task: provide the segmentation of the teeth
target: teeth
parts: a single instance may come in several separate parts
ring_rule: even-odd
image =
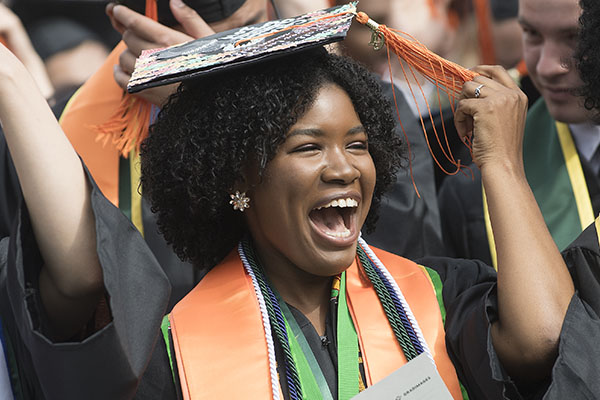
[[[336,199],[325,205],[317,208],[317,210],[319,210],[323,208],[336,207],[344,208],[349,207],[357,207],[359,203],[355,200],[351,198],[347,198],[345,199]]]
[[[345,231],[339,232],[334,232],[336,233],[330,232],[325,233],[329,236],[333,237],[344,238],[350,236],[351,232],[351,231],[346,228]]]

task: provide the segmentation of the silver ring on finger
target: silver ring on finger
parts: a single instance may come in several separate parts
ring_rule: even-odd
[[[475,89],[474,93],[474,97],[477,98],[479,98],[481,94],[481,90],[484,86],[485,85],[481,84]]]

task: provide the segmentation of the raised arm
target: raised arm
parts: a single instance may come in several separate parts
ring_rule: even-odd
[[[473,144],[473,159],[481,171],[495,240],[498,260],[498,307],[499,319],[492,327],[492,339],[497,352],[503,364],[511,376],[519,381],[536,381],[548,376],[557,354],[558,342],[564,318],[574,291],[573,283],[563,260],[547,228],[525,176],[522,155],[523,131],[526,117],[527,99],[501,67],[480,67],[476,70],[483,75],[464,85],[463,96],[456,113],[455,121],[461,137],[472,136]],[[475,99],[475,92],[478,87],[480,96]]]
[[[64,135],[36,84],[20,61],[0,44],[0,118],[8,145],[17,171],[37,242],[45,263],[39,278],[40,293],[56,339],[65,339],[78,332],[91,316],[103,291],[102,274],[96,251],[95,222],[89,199],[89,186],[79,158]]]

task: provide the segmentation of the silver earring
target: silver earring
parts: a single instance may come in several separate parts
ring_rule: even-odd
[[[239,191],[236,191],[235,194],[230,194],[231,199],[229,202],[229,204],[233,205],[233,209],[236,210],[243,212],[244,210],[245,209],[250,207],[249,202],[250,202],[250,198],[246,196],[245,192],[240,193]]]

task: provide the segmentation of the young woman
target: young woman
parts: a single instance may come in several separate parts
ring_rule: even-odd
[[[4,48],[0,48],[0,115],[28,205],[13,240],[4,288],[17,294],[10,301],[20,306],[6,311],[23,338],[17,341],[37,368],[45,395],[75,396],[87,388],[49,387],[84,357],[106,365],[88,387],[112,398],[132,397],[139,376],[145,372],[138,390],[139,398],[232,398],[249,395],[256,398],[350,398],[364,386],[371,386],[421,353],[432,360],[453,397],[462,398],[461,381],[471,398],[519,397],[515,381],[542,393],[558,352],[561,328],[574,292],[569,273],[547,230],[523,174],[520,148],[526,100],[505,73],[489,66],[478,70],[482,75],[465,85],[456,118],[462,136],[474,134],[474,155],[484,179],[498,250],[499,274],[475,261],[440,259],[423,260],[423,267],[397,256],[373,249],[359,239],[361,228],[374,222],[379,199],[400,165],[401,147],[393,132],[393,120],[378,87],[367,71],[353,62],[318,49],[284,57],[183,85],[166,105],[142,150],[142,184],[158,216],[161,229],[180,257],[189,259],[198,267],[210,270],[204,280],[171,313],[147,369],[147,362],[164,305],[164,281],[133,228],[111,208],[94,187],[24,69]],[[102,328],[81,329],[105,310],[102,299],[107,299],[112,321]],[[41,357],[60,359],[63,369],[54,372]],[[51,340],[68,340],[69,355],[63,346]],[[80,343],[72,336],[93,334]],[[31,256],[38,247],[43,259]]]

